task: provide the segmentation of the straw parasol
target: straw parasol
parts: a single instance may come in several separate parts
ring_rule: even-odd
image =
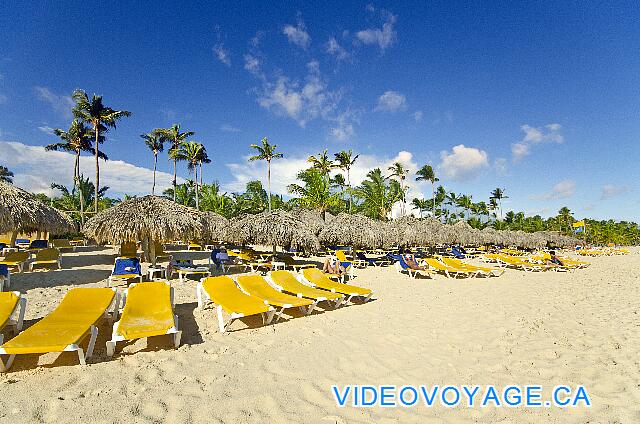
[[[155,267],[155,243],[178,238],[200,238],[206,231],[202,222],[202,216],[196,210],[157,196],[148,195],[146,196],[126,200],[111,208],[100,212],[85,223],[84,228],[85,234],[99,242],[114,242],[143,240],[149,238],[150,259]]]
[[[486,227],[482,230],[481,230],[484,241],[484,244],[500,245],[504,244],[504,238],[502,232],[498,231],[491,227]]]
[[[220,214],[213,212],[207,211],[205,212],[201,212],[200,216],[203,224],[204,230],[203,236],[209,241],[220,240],[226,240],[229,226],[229,220]]]
[[[319,235],[320,242],[326,245],[345,245],[357,248],[364,248],[373,249],[382,247],[384,243],[384,229],[380,223],[362,215],[355,215],[344,213],[340,213],[336,218],[331,221],[326,223]]]
[[[324,226],[326,218],[333,219],[333,216],[329,213],[325,211],[325,219],[323,219],[321,214],[318,210],[304,209],[294,209],[290,211],[291,215],[296,218],[303,222],[312,233],[317,236]]]
[[[317,251],[320,246],[317,238],[303,221],[282,210],[277,210],[270,212],[263,212],[258,214],[245,216],[231,221],[227,235],[228,240],[234,242],[244,244],[258,244],[275,246],[281,246],[287,248],[299,249],[308,252]]]
[[[12,245],[18,231],[40,231],[58,234],[72,231],[75,229],[73,221],[64,213],[38,200],[34,195],[11,184],[0,181],[0,232],[4,232],[9,231],[13,232],[12,239]]]

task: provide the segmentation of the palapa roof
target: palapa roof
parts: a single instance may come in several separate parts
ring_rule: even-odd
[[[34,195],[11,184],[0,181],[0,232],[13,231],[46,231],[55,234],[59,234],[73,231],[75,228],[73,221],[64,213],[38,200]]]
[[[201,212],[200,216],[204,229],[203,237],[208,240],[227,240],[227,233],[229,226],[229,220],[223,216],[217,213],[209,211]]]
[[[379,248],[383,246],[384,242],[384,229],[381,222],[375,221],[362,215],[355,215],[344,213],[340,213],[336,218],[331,221],[326,223],[319,235],[320,242],[326,245],[344,245],[359,248]]]
[[[270,212],[264,212],[253,215],[246,215],[231,221],[227,235],[228,241],[244,244],[255,244],[270,245],[300,249],[310,252],[318,250],[320,247],[318,240],[306,224],[302,220],[283,210],[277,210]]]
[[[304,223],[307,227],[314,235],[318,235],[320,231],[321,231],[325,224],[325,219],[329,220],[334,218],[329,212],[325,212],[325,218],[323,219],[320,211],[308,209],[298,208],[290,211],[289,213],[294,217],[298,219]]]
[[[157,196],[147,195],[126,200],[113,207],[100,212],[85,223],[83,230],[86,235],[95,239],[99,242],[116,242],[142,239],[148,236],[157,241],[177,239],[188,239],[199,238],[206,233],[202,220],[202,215],[194,209]]]

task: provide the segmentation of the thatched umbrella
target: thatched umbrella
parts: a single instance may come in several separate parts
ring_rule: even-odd
[[[456,244],[464,245],[468,245],[478,243],[479,238],[474,232],[473,228],[466,222],[461,220],[452,225],[451,228],[453,234],[452,238],[452,242]]]
[[[333,215],[325,211],[325,219],[322,218],[322,214],[318,210],[304,209],[294,209],[289,213],[293,216],[303,222],[312,233],[317,236],[324,226],[326,218],[333,219]]]
[[[303,221],[284,211],[280,210],[276,210],[271,212],[264,212],[253,215],[246,215],[235,220],[231,220],[227,236],[228,241],[244,244],[256,244],[269,245],[273,246],[275,252],[275,246],[289,247],[295,249],[299,249],[309,252],[317,251],[320,246],[317,238]]]
[[[198,211],[158,196],[147,195],[147,196],[126,200],[111,208],[100,212],[86,222],[84,226],[84,233],[100,242],[110,242],[133,241],[149,239],[150,259],[154,267],[156,262],[155,251],[155,243],[178,238],[199,238],[207,232],[203,227],[201,215]]]
[[[11,243],[13,246],[16,236],[19,231],[39,231],[57,234],[73,231],[75,227],[73,221],[64,213],[40,201],[33,195],[11,184],[0,181],[0,232],[10,231],[13,233]]]
[[[331,221],[326,223],[319,235],[320,242],[326,245],[343,245],[350,246],[354,248],[366,248],[373,249],[382,247],[384,243],[384,229],[380,223],[362,215],[355,215],[344,213],[340,213],[336,218]]]
[[[501,231],[498,231],[491,227],[486,227],[481,231],[485,244],[502,245],[504,244],[504,238]]]
[[[227,233],[229,226],[229,220],[218,213],[207,211],[200,214],[204,229],[203,237],[210,241],[219,240],[227,240]]]

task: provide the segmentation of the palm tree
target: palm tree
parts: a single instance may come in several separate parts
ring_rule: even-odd
[[[273,145],[269,144],[267,137],[263,137],[261,141],[262,145],[252,144],[250,147],[255,149],[259,154],[249,157],[249,161],[263,160],[267,161],[268,203],[268,209],[271,213],[271,189],[270,178],[271,172],[270,168],[272,159],[282,158],[284,154],[275,152],[277,145]]]
[[[175,201],[179,204],[193,207],[195,203],[194,187],[194,183],[192,180],[188,180],[182,184],[177,184],[175,192],[173,187],[168,188],[163,191],[163,196],[176,199]]]
[[[573,222],[574,217],[573,219],[572,213],[569,208],[565,206],[560,209],[558,213],[557,218],[558,221],[560,226],[561,232],[563,231],[563,224],[567,225],[568,234],[572,233],[571,232],[571,225]]]
[[[498,209],[498,204],[496,198],[491,197],[489,200],[488,209],[490,211],[494,211]],[[496,214],[494,213],[493,212],[494,220]]]
[[[405,214],[405,191],[404,182],[408,173],[408,169],[404,167],[404,165],[399,162],[395,162],[395,163],[387,169],[392,172],[389,177],[394,177],[398,178],[400,184],[401,194],[401,215],[404,216]]]
[[[456,194],[453,192],[449,192],[446,196],[446,204],[454,207],[455,212],[457,213],[458,198]]]
[[[155,133],[165,142],[171,143],[171,147],[169,150],[170,159],[172,159],[172,152],[178,150],[182,142],[186,141],[186,139],[196,134],[192,131],[180,132],[180,124],[175,124],[168,128],[159,128],[152,131]],[[174,165],[173,180],[173,200],[176,201],[177,189],[176,191],[177,181],[177,159],[173,158]]]
[[[363,199],[361,207],[366,215],[372,218],[386,220],[393,204],[402,199],[401,187],[398,181],[392,180],[387,185],[387,178],[383,176],[380,168],[376,168],[367,173],[367,179],[362,182],[361,186],[355,189],[354,194],[358,197]]]
[[[440,180],[435,176],[435,173],[431,165],[425,165],[416,172],[417,178],[416,176],[416,181],[422,181],[422,180],[431,182],[432,186],[432,216],[436,217],[435,216],[435,188],[434,183]]]
[[[153,131],[147,134],[141,134],[140,136],[144,141],[147,147],[153,152],[154,158],[153,180],[152,191],[152,195],[156,194],[155,193],[156,177],[157,163],[158,153],[163,151],[164,145],[163,139],[155,132]]]
[[[312,164],[312,168],[318,170],[322,176],[328,179],[330,174],[331,170],[337,167],[329,158],[327,148],[323,152],[319,153],[317,157],[312,155],[310,155],[307,161]]]
[[[425,199],[414,198],[412,201],[412,205],[417,209],[419,210],[420,214],[420,218],[424,217],[423,216],[423,211],[427,209],[428,209],[429,204],[429,200]]]
[[[203,176],[202,167],[203,163],[211,163],[211,159],[209,158],[205,147],[202,145],[201,153],[200,154],[199,158],[200,180],[200,185],[202,188],[203,184]]]
[[[481,215],[486,215],[487,217],[487,222],[489,221],[488,216],[489,212],[487,203],[483,201],[481,201],[476,204],[476,210],[478,215],[483,216]]]
[[[120,118],[131,116],[131,112],[124,110],[115,110],[109,107],[103,105],[102,96],[98,96],[94,93],[90,101],[87,95],[83,90],[75,90],[72,96],[76,104],[73,110],[74,117],[92,125],[95,138],[94,148],[95,152],[96,177],[95,186],[94,207],[96,214],[98,210],[99,188],[99,159],[100,157],[99,146],[101,139],[100,131],[106,132],[109,127],[116,128],[116,123]]]
[[[349,213],[353,212],[352,211],[352,206],[353,202],[352,189],[350,179],[350,169],[355,163],[359,156],[359,155],[353,156],[352,150],[345,150],[334,154],[335,159],[338,167],[343,170],[347,172],[347,184],[349,192]]]
[[[92,131],[88,128],[79,119],[74,119],[67,131],[59,129],[54,129],[54,133],[63,141],[45,146],[46,151],[64,151],[72,153],[75,155],[73,186],[72,192],[79,189],[80,217],[81,224],[84,224],[85,216],[85,193],[83,193],[83,188],[80,182],[80,157],[82,152],[88,152],[95,155],[96,153],[92,146]],[[104,153],[98,152],[98,156],[105,160],[109,159]],[[103,136],[100,136],[100,142],[103,142]]]
[[[472,205],[472,197],[468,195],[463,195],[458,198],[458,200],[457,205],[461,207],[466,214],[466,219],[470,218],[469,217],[469,211]]]
[[[497,200],[498,202],[500,214],[500,218],[502,221],[502,209],[501,200],[504,199],[508,198],[508,196],[505,196],[505,189],[501,188],[497,188],[492,191],[490,195],[491,195],[490,199],[493,198]]]
[[[4,166],[0,166],[0,181],[1,181],[12,184],[14,175],[8,168]]]
[[[195,193],[195,205],[196,209],[199,209],[199,195],[198,172],[198,166],[201,156],[202,144],[194,141],[185,141],[180,144],[179,150],[172,150],[170,154],[172,159],[176,161],[183,161],[187,162],[187,167],[190,173],[194,173]]]
[[[340,205],[342,201],[340,197],[337,193],[331,193],[330,188],[330,183],[321,172],[320,170],[313,168],[301,171],[296,178],[302,181],[304,185],[294,184],[288,185],[288,191],[293,194],[300,196],[294,200],[301,207],[319,211],[324,219],[326,211],[333,207]]]

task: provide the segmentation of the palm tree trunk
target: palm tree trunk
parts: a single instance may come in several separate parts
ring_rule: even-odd
[[[152,195],[156,194],[155,193],[156,178],[157,160],[157,152],[154,152],[154,167],[153,176]]]
[[[434,181],[432,181],[432,217],[435,218],[435,194]]]
[[[99,182],[99,124],[95,122],[94,126],[95,134],[95,155],[96,175],[94,199],[94,206],[96,215],[98,211],[98,204]]]
[[[202,161],[199,162],[200,174],[200,185],[202,188],[203,183],[202,166]]]
[[[174,164],[173,183],[173,201],[176,202],[176,192],[177,186],[176,182],[177,170],[177,161],[178,160],[174,159]]]
[[[349,193],[349,213],[352,213],[352,193],[350,179],[350,170],[348,167],[347,172],[348,183]]]
[[[271,211],[271,193],[270,174],[270,162],[268,159],[267,163],[268,161],[268,209],[270,213]]]
[[[84,201],[84,197],[80,181],[79,182],[80,174],[80,151],[77,151],[76,156],[76,168],[74,174],[74,186],[77,186],[79,196],[80,204],[80,212],[81,224],[84,225],[85,219],[84,209],[85,209]]]
[[[500,217],[501,222],[503,219],[502,209],[501,204],[501,199],[498,199],[499,203]]]
[[[195,167],[194,165],[194,170],[195,190],[195,195],[196,205],[196,209],[199,210],[199,199],[198,180],[198,169],[197,165]]]

